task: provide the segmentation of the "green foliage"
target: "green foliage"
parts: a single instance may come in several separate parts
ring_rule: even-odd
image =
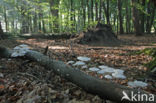
[[[109,12],[110,24],[112,25],[116,33],[119,28],[118,11],[118,5],[117,7],[118,0],[110,0],[108,5],[106,0],[4,0],[0,0],[0,19],[3,23],[4,24],[7,20],[8,31],[12,32],[13,31],[17,31],[25,29],[29,32],[45,31],[43,30],[38,30],[41,29],[46,28],[46,31],[49,32],[56,31],[54,30],[58,28],[59,32],[79,32],[85,30],[89,27],[93,27],[96,25],[99,18],[100,13],[99,12],[101,11],[101,17],[102,15],[100,22],[105,23],[107,23],[106,17],[105,8],[106,10],[108,6]],[[135,6],[139,11],[141,15],[142,12],[146,16],[151,16],[151,13],[148,12],[148,7],[147,7],[150,0],[146,0],[146,5],[142,6],[142,2],[138,2],[133,5],[131,5],[131,0],[125,0],[121,2],[122,4],[122,9],[123,25],[124,29],[128,29],[126,27],[126,23],[129,22],[130,24],[130,30],[134,30],[132,24],[133,26],[131,8]],[[129,17],[129,21],[126,21],[126,15],[130,16]],[[15,25],[10,26],[9,24],[13,24],[13,21]],[[91,14],[91,9],[93,9],[93,14]],[[126,10],[128,6],[128,10],[126,12]],[[148,22],[146,20],[144,24]],[[18,28],[14,26],[18,25]],[[156,28],[155,24],[153,26]],[[92,1],[93,1],[93,5],[92,6]],[[96,7],[97,5],[97,9],[96,11]],[[54,11],[58,11],[58,13],[56,12]],[[155,20],[154,18],[154,22],[156,22]],[[149,27],[147,26],[145,25],[145,27]],[[93,16],[93,21],[92,19]],[[100,9],[101,6],[101,10]]]
[[[155,57],[156,57],[156,48],[146,48],[146,49],[136,52],[136,54],[140,54],[144,53],[145,55],[149,55]]]
[[[146,64],[144,65],[151,70],[156,67],[156,56],[153,60]]]
[[[146,64],[144,65],[151,70],[152,69],[155,67],[156,67],[156,48],[147,48],[143,50],[138,52],[138,54],[145,53],[143,54],[149,55],[153,57],[153,60]]]
[[[98,21],[92,21],[91,23],[90,21],[90,26],[93,27],[97,25]]]

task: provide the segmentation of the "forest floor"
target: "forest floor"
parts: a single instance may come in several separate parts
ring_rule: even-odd
[[[104,100],[97,96],[87,93],[83,90],[70,82],[67,81],[55,74],[49,70],[45,69],[44,67],[39,64],[35,62],[26,63],[27,60],[19,58],[13,58],[9,59],[5,58],[0,58],[0,103],[31,103],[33,100],[36,103],[103,103]],[[49,48],[47,56],[54,59],[63,61],[66,63],[71,60],[76,61],[77,56],[86,56],[91,58],[91,61],[88,62],[89,67],[95,67],[99,65],[106,65],[110,67],[119,68],[125,70],[125,74],[127,78],[123,80],[121,79],[112,79],[111,81],[127,86],[127,81],[140,80],[145,81],[146,75],[148,68],[145,67],[144,64],[152,60],[152,57],[144,54],[136,54],[137,51],[142,50],[146,48],[152,48],[156,47],[156,37],[152,36],[144,36],[136,37],[132,35],[119,36],[119,39],[127,42],[132,45],[122,45],[114,47],[96,46],[96,47],[85,45],[81,45],[73,42],[69,40],[64,40],[60,39],[56,40],[40,39],[10,39],[0,40],[0,44],[11,49],[20,44],[25,44],[29,45],[32,49],[43,53],[48,44]],[[142,89],[151,93],[156,94],[156,84],[154,80],[150,80],[146,82],[148,82],[148,86]],[[101,74],[97,74],[96,72],[92,72],[87,69],[80,69],[85,72],[89,75],[95,76],[106,80]],[[111,103],[108,100],[107,103]]]

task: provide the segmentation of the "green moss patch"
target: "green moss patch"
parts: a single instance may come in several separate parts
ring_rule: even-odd
[[[156,67],[156,56],[153,60],[146,64],[144,65],[151,70],[152,69]]]
[[[148,70],[151,70],[156,67],[156,48],[146,48],[146,49],[139,51],[136,52],[136,54],[140,54],[144,53],[145,55],[149,55],[153,57],[153,60],[146,64],[144,65],[148,68],[150,69]]]

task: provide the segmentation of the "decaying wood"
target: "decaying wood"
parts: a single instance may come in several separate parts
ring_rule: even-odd
[[[121,45],[123,42],[119,40],[113,31],[111,26],[110,25],[98,23],[96,27],[93,29],[88,29],[88,31],[86,32],[81,33],[80,36],[81,37],[78,37],[80,45],[81,44],[86,44],[96,46],[102,46],[102,45],[106,46],[110,46]]]
[[[131,97],[131,92],[133,92],[135,94],[145,94],[150,95],[150,94],[144,91],[136,89],[129,88],[125,86],[120,85],[112,82],[104,81],[106,80],[101,80],[95,77],[88,75],[81,71],[77,69],[75,69],[65,64],[61,61],[54,60],[36,51],[30,51],[26,53],[26,58],[37,62],[46,67],[51,69],[57,74],[73,83],[82,88],[88,92],[93,94],[98,95],[102,98],[114,101],[118,103],[121,102],[121,98],[123,97],[123,91],[126,92],[129,97]],[[4,48],[2,49],[0,46],[1,57],[3,54],[3,57],[8,57],[12,54],[11,53],[8,49]],[[156,101],[151,102],[147,101],[137,101],[136,103],[156,103]],[[123,100],[122,103],[135,103],[134,101]],[[5,51],[6,52],[1,52],[1,51]],[[155,98],[156,100],[156,95]]]

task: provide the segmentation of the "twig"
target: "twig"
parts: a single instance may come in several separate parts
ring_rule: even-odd
[[[33,75],[27,73],[23,73],[19,72],[17,74],[25,76],[29,76],[34,78],[39,81],[42,82],[40,79]]]
[[[49,47],[47,45],[43,54],[46,55],[47,55],[47,54]]]

